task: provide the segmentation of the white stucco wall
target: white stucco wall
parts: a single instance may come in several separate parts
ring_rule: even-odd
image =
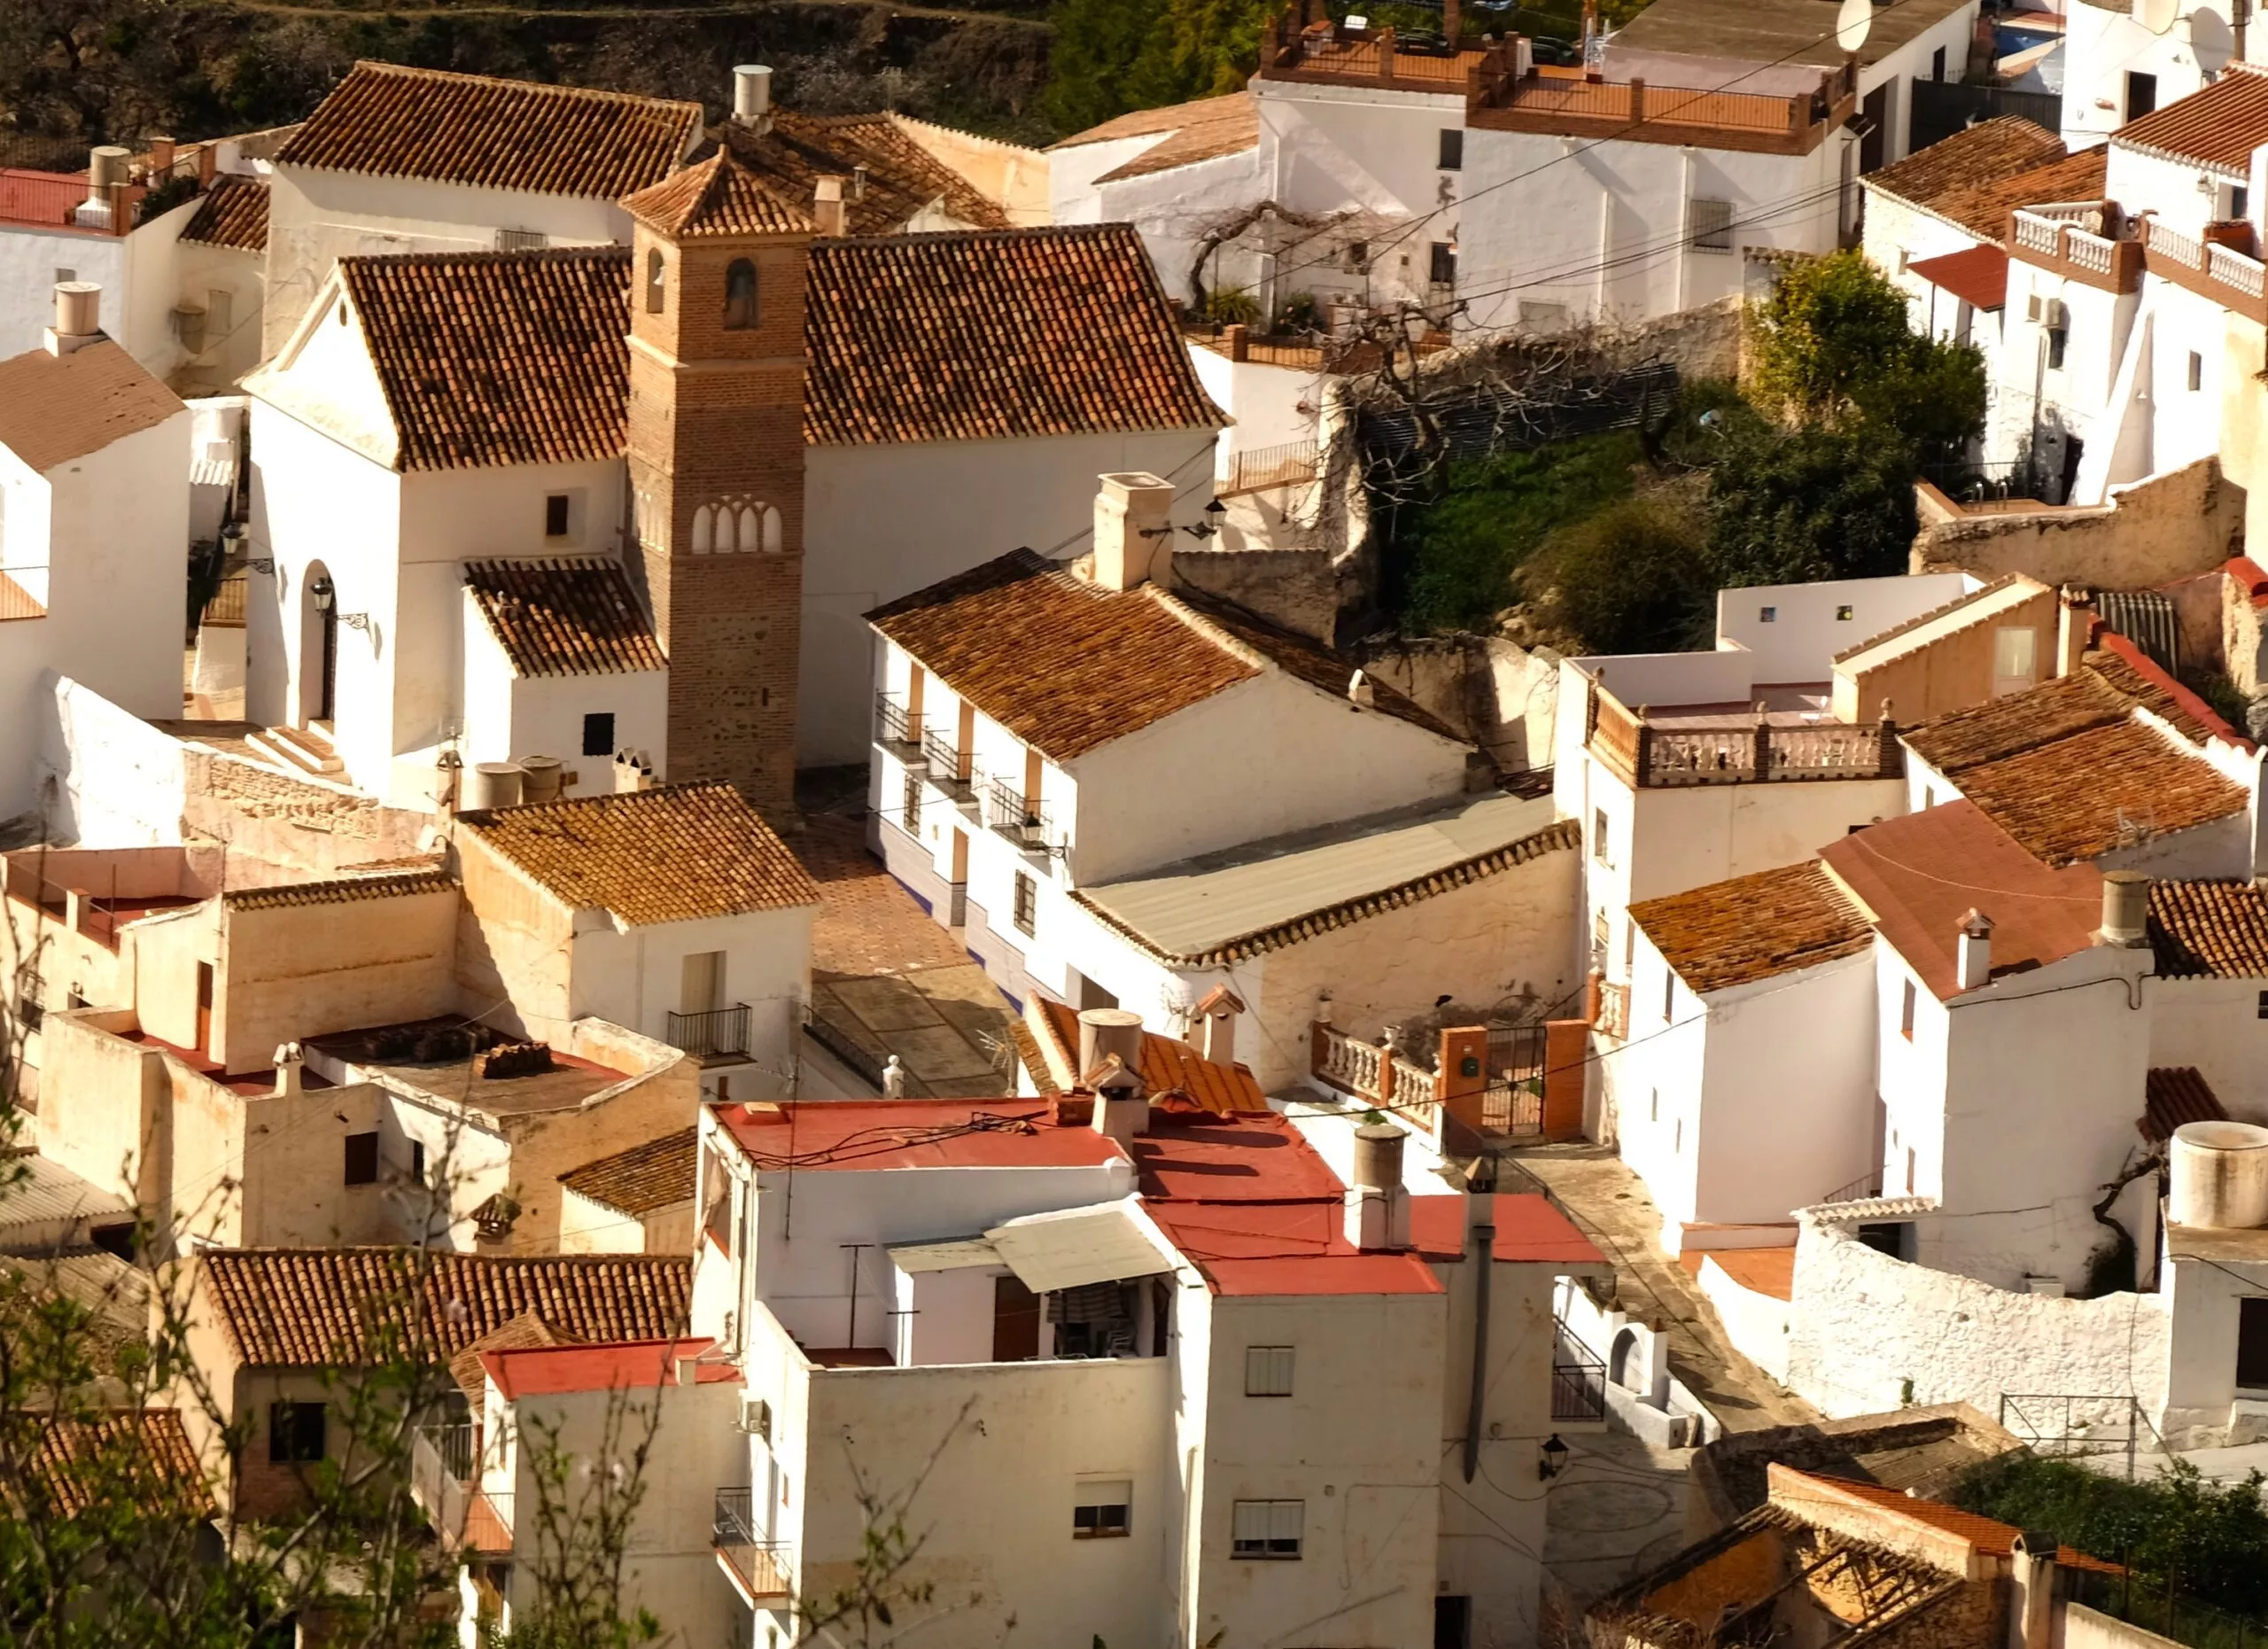
[[[2123,126],[2128,118],[2126,74],[2136,72],[2156,76],[2155,106],[2161,108],[2201,89],[2204,82],[2194,35],[2233,44],[2229,5],[2181,0],[2163,32],[2155,32],[2124,12],[2084,4],[2065,8],[2062,128],[2066,143],[2074,149],[2090,146]]]
[[[2171,1314],[2171,1346],[2162,1428],[2172,1438],[2189,1432],[2193,1446],[2256,1441],[2268,1427],[2268,1393],[2239,1388],[2235,1381],[2239,1338],[2240,1300],[2268,1295],[2268,1252],[2249,1259],[2170,1258],[2161,1272],[2163,1295]],[[2226,1435],[2234,1424],[2249,1435]],[[2233,1411],[2241,1399],[2249,1412]]]
[[[2197,1068],[2230,1114],[2241,1121],[2268,1120],[2268,1021],[2258,1013],[2260,994],[2268,989],[2268,978],[2153,977],[2144,984],[2148,1002],[2151,1067],[2191,1066]]]
[[[541,754],[559,758],[574,774],[571,794],[586,796],[608,792],[614,783],[612,751],[637,751],[650,758],[657,773],[666,773],[667,671],[648,671],[559,676],[517,676],[469,591],[462,595],[463,762],[466,766]],[[602,712],[615,716],[612,745],[604,755],[584,751],[584,717]]]
[[[1893,627],[1981,587],[1982,579],[1956,572],[1738,588],[1720,591],[1717,600],[1717,644],[1720,649],[1741,649],[1752,656],[1751,685],[1821,682],[1829,680],[1835,657]],[[1615,690],[1619,698],[1624,693],[1617,671]]]

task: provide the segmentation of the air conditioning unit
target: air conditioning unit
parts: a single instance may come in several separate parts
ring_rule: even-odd
[[[2027,297],[2026,316],[2027,322],[2037,323],[2041,318],[2042,309],[2042,300],[2036,292]]]
[[[738,1422],[738,1430],[760,1437],[769,1443],[772,1438],[772,1412],[768,1400],[743,1392],[741,1398]]]

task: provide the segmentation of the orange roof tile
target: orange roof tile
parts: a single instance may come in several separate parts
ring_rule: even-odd
[[[2104,633],[2100,648],[2085,654],[2079,669],[2027,690],[1945,715],[1906,731],[1902,739],[1929,766],[1948,776],[2089,730],[2127,720],[2136,704],[2150,710],[2191,743],[2235,735],[2203,704],[2116,633]]]
[[[484,1371],[508,1401],[524,1396],[579,1392],[647,1389],[676,1383],[678,1359],[700,1358],[717,1344],[712,1337],[653,1339],[590,1345],[501,1349],[478,1352]],[[742,1372],[730,1363],[712,1360],[698,1363],[695,1384],[740,1383]]]
[[[1099,183],[1150,175],[1227,155],[1254,151],[1258,147],[1259,126],[1256,101],[1247,89],[1219,97],[1131,113],[1072,136],[1052,146],[1053,151],[1160,134],[1164,139],[1096,178]]]
[[[2158,729],[2134,721],[2121,721],[1961,771],[1955,781],[1962,794],[2039,860],[2052,867],[2092,860],[2121,846],[2199,826],[2245,810],[2248,792],[2201,756],[2179,748]]]
[[[523,1313],[532,1313],[569,1338],[588,1340],[661,1339],[681,1330],[690,1307],[690,1262],[677,1256],[493,1256],[384,1247],[322,1249],[210,1249],[197,1257],[220,1318],[244,1363],[268,1366],[319,1366],[361,1362],[399,1346],[421,1357],[442,1363]]]
[[[937,202],[956,223],[973,229],[1006,229],[1009,224],[1004,209],[913,141],[889,113],[816,117],[775,107],[770,130],[759,135],[729,123],[715,129],[741,162],[765,176],[790,200],[810,203],[822,175],[843,178],[848,230],[852,237],[900,233],[908,221]],[[855,182],[860,167],[865,173],[863,194]]]
[[[1775,1462],[1769,1466],[1770,1476],[1786,1478],[1913,1520],[1965,1540],[1980,1553],[2005,1559],[2013,1556],[2015,1541],[2022,1531],[2013,1526],[1937,1501],[1869,1483],[1808,1473]],[[2065,1546],[2058,1547],[2058,1564],[2115,1574],[2118,1567]]]
[[[738,162],[728,151],[720,149],[708,159],[625,198],[620,203],[633,216],[659,230],[679,238],[781,234],[811,234],[816,227],[809,214],[769,181]]]
[[[0,442],[35,472],[43,473],[59,464],[93,454],[126,437],[159,425],[184,408],[183,401],[116,344],[105,340],[58,357],[42,347],[0,362]]]
[[[685,156],[703,119],[700,104],[364,61],[358,62],[276,154],[280,164],[515,191],[615,199],[667,177]]]
[[[2248,172],[2252,150],[2268,141],[2268,74],[2241,60],[2230,63],[2223,74],[2210,86],[2130,122],[2110,136],[2111,144],[2169,159],[2197,164],[2241,176]]]
[[[1868,175],[1863,181],[1868,189],[1945,216],[1944,204],[1983,186],[1987,188],[2064,156],[2065,146],[2057,136],[2022,117],[2003,116],[1977,123]],[[1997,236],[2003,224],[1993,223],[1989,231]]]
[[[697,1125],[581,1165],[558,1176],[561,1184],[581,1195],[626,1214],[641,1216],[692,1200],[695,1191],[698,1143]]]
[[[2137,1122],[2138,1130],[2148,1142],[2162,1146],[2177,1128],[2193,1122],[2229,1120],[2227,1113],[2201,1071],[2193,1067],[2152,1068],[2146,1074],[2146,1109]]]
[[[950,1099],[904,1099],[718,1106],[714,1113],[755,1165],[765,1171],[878,1171],[923,1169],[1065,1167],[1097,1167],[1125,1157],[1119,1145],[1091,1127],[1060,1124],[1051,1101],[1038,1099],[973,1101]]]
[[[398,872],[353,875],[321,880],[234,891],[222,894],[223,906],[230,911],[260,910],[299,906],[311,906],[455,891],[458,884],[451,875],[427,862],[423,867]]]
[[[1688,987],[1699,994],[1720,991],[1856,954],[1869,946],[1873,932],[1863,913],[1815,860],[1723,881],[1690,891],[1633,905],[1628,914]]]
[[[504,649],[515,671],[523,677],[582,675],[658,671],[666,666],[651,626],[622,566],[602,559],[539,558],[481,561],[466,564],[464,578],[491,634]]]
[[[417,254],[343,259],[338,266],[365,337],[400,440],[396,468],[407,471],[523,463],[564,463],[615,457],[624,451],[626,427],[628,250],[610,248],[510,253]]]
[[[799,862],[750,803],[729,783],[706,782],[460,814],[462,828],[573,908],[603,908],[633,926],[817,905],[819,891]]]
[[[1979,235],[1996,241],[2007,233],[2009,215],[2016,208],[2040,204],[2103,199],[2107,188],[2107,151],[2100,144],[2015,174],[1955,191],[1941,198],[1934,208],[1938,214]]]
[[[2268,978],[2268,896],[2251,880],[2168,879],[2153,880],[2149,892],[2149,932],[2157,973],[2162,977]]]
[[[1214,1113],[1268,1110],[1266,1097],[1248,1067],[1241,1063],[1223,1065],[1206,1059],[1181,1039],[1144,1031],[1138,1073],[1153,1098],[1170,1092],[1184,1094],[1204,1109]],[[1053,1046],[1038,1050],[1045,1062],[1031,1073],[1044,1093],[1061,1093],[1066,1085],[1053,1073],[1070,1070],[1076,1065],[1079,1038],[1078,1012],[1068,1005],[1034,994],[1025,1023],[1037,1019]]]
[[[264,251],[267,244],[269,192],[266,179],[231,175],[216,177],[179,237],[181,241],[253,252]]]
[[[35,1503],[12,1506],[19,1515],[70,1517],[89,1510],[105,1499],[128,1493],[137,1505],[155,1514],[176,1513],[196,1522],[213,1517],[215,1508],[206,1477],[175,1408],[117,1411],[95,1419],[57,1419],[24,1414],[12,1423],[37,1430],[19,1457],[16,1487]]]
[[[821,242],[812,249],[807,297],[808,439],[814,445],[999,439],[1082,432],[1216,429],[1224,418],[1202,389],[1148,254],[1131,224],[1103,224]]]
[[[1939,257],[1918,261],[1908,265],[1909,272],[1983,310],[1998,310],[2005,306],[2008,278],[2008,253],[1999,245],[1982,245]]]

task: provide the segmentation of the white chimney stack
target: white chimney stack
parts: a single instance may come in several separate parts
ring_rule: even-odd
[[[1411,1243],[1410,1195],[1402,1178],[1404,1131],[1387,1123],[1364,1124],[1355,1130],[1353,1180],[1344,1196],[1347,1239],[1361,1250],[1404,1249]]]
[[[843,177],[833,175],[822,175],[815,181],[814,220],[818,234],[822,237],[839,238],[848,234],[847,211]]]
[[[1107,1054],[1097,1066],[1084,1073],[1082,1083],[1093,1093],[1092,1128],[1130,1150],[1135,1140],[1148,1132],[1149,1105],[1146,1086],[1138,1072],[1126,1067],[1115,1054]]]
[[[54,284],[54,323],[46,331],[43,342],[50,354],[61,357],[105,339],[99,325],[101,285],[91,282],[66,281]]]
[[[1984,987],[1990,981],[1992,919],[1971,908],[1961,920],[1957,946],[1957,981],[1960,991],[1966,992]]]
[[[2096,945],[2132,949],[2148,945],[2148,918],[2150,877],[2139,872],[2123,870],[2106,873],[2102,879],[2101,925],[2093,937]]]
[[[690,1387],[697,1384],[699,1377],[699,1362],[695,1357],[680,1356],[674,1359],[675,1382],[681,1387]]]
[[[740,65],[734,68],[734,122],[759,133],[768,130],[771,123],[770,66],[758,65]]]
[[[1224,984],[1216,986],[1194,1006],[1192,1044],[1207,1061],[1226,1065],[1233,1063],[1237,1019],[1245,1009],[1245,1004]]]
[[[1151,578],[1154,559],[1165,548],[1163,541],[1170,533],[1169,514],[1174,494],[1171,484],[1147,471],[1102,474],[1095,505],[1091,581],[1099,587],[1121,593],[1136,589]]]
[[[275,1075],[274,1097],[284,1098],[298,1097],[303,1093],[303,1059],[300,1046],[296,1041],[279,1045],[274,1057]]]

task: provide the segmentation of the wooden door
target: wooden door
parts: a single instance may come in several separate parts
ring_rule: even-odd
[[[1040,1312],[1038,1297],[1013,1275],[996,1278],[992,1360],[998,1362],[1037,1359],[1038,1353]]]
[[[209,1053],[211,1046],[211,1017],[214,996],[214,971],[212,963],[198,962],[197,968],[196,1035],[195,1046],[198,1052]]]

